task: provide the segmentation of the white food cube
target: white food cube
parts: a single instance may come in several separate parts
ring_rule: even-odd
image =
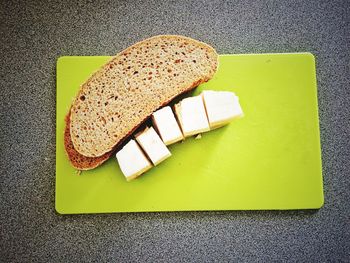
[[[184,137],[176,120],[173,112],[169,106],[166,106],[157,111],[153,113],[152,118],[153,124],[158,131],[163,142],[164,142],[166,146],[184,139]]]
[[[159,136],[152,127],[148,128],[147,128],[143,131],[135,135],[137,141],[148,156],[151,160],[154,165],[158,164],[167,158],[171,156],[170,152]]]
[[[203,101],[201,96],[196,96],[192,97],[186,98],[175,105],[175,111],[177,116],[183,133],[185,137],[208,131],[211,130],[210,129]]]
[[[206,110],[210,126],[210,128],[217,128],[222,126],[228,123],[232,120],[239,117],[243,117],[243,112],[239,102],[239,98],[232,92],[224,91],[213,91],[207,90],[209,91],[203,91],[201,95],[202,95]]]
[[[135,178],[150,169],[152,165],[136,142],[134,140],[130,140],[118,153],[117,151],[116,157],[122,172],[126,178],[127,182]]]

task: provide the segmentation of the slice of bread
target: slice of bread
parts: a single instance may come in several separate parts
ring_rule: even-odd
[[[82,155],[88,157],[97,157],[109,152],[141,123],[156,110],[180,94],[194,88],[200,84],[209,80],[217,70],[218,62],[218,56],[214,49],[207,44],[182,36],[167,35],[169,36],[156,36],[137,43],[121,52],[91,76],[81,87],[72,105],[71,112],[70,134],[74,149]]]
[[[71,163],[73,167],[79,170],[87,170],[95,168],[100,165],[104,162],[109,159],[109,158],[113,153],[113,151],[108,152],[98,157],[87,157],[82,155],[74,149],[73,143],[72,143],[70,135],[70,111],[65,118],[66,125],[64,133],[64,142],[65,150]]]

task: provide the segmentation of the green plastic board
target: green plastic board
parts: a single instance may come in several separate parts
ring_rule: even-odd
[[[91,74],[107,61],[111,57],[62,57],[58,59],[57,66],[56,193],[56,211],[62,214],[157,211],[244,210],[314,209],[322,206],[324,202],[322,176],[315,65],[315,59],[311,53],[294,53],[296,54],[220,55],[219,69],[212,80],[199,86],[192,94],[197,94],[205,89],[234,91],[239,97],[246,117],[234,121],[225,127],[202,134],[202,138],[198,140],[191,138],[170,146],[172,156],[134,181],[127,182],[122,174],[114,157],[98,168],[78,174],[70,164],[64,150],[63,140],[64,118],[79,87]]]

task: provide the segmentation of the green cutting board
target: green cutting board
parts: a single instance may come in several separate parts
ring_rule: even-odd
[[[200,140],[189,138],[183,142],[169,146],[172,156],[134,181],[127,182],[122,174],[114,157],[98,168],[78,175],[69,162],[65,154],[63,142],[64,118],[79,87],[92,73],[111,57],[60,57],[57,63],[56,195],[56,211],[61,214],[125,212],[204,210],[246,210],[307,209],[320,208],[324,203],[322,176],[316,82],[314,56],[308,52],[291,54],[221,55],[219,69],[212,80],[199,86],[193,94],[197,94],[205,89],[234,91],[239,97],[245,116],[224,127],[203,134]]]

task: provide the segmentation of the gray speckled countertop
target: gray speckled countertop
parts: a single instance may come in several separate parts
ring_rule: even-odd
[[[198,1],[125,1],[61,1],[57,3],[33,1],[2,1],[0,5],[0,53],[1,57],[0,100],[0,261],[26,262],[31,261],[51,262],[84,261],[147,261],[151,262],[162,261],[254,261],[267,262],[275,260],[306,262],[350,261],[350,68],[350,1]],[[55,154],[55,68],[57,57],[64,55],[111,55],[137,41],[156,34],[182,34],[210,43],[221,53],[249,53],[310,51],[316,55],[318,84],[325,199],[325,206],[318,211],[188,212],[59,216],[54,208]]]

